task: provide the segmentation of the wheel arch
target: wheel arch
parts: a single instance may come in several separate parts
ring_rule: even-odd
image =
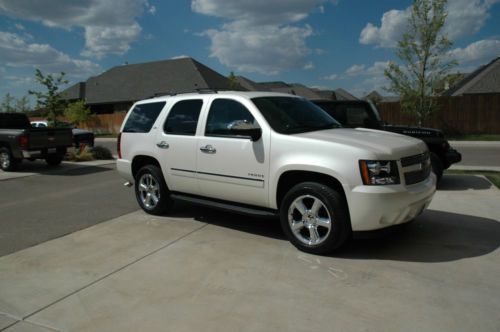
[[[135,176],[139,170],[143,167],[147,165],[154,165],[158,167],[161,171],[161,166],[157,159],[151,156],[147,155],[138,155],[134,157],[132,161],[131,168],[133,178],[135,178]]]
[[[348,202],[344,188],[341,182],[335,177],[328,174],[323,173],[314,171],[296,170],[289,170],[282,173],[279,178],[277,183],[276,192],[276,205],[278,210],[284,197],[289,190],[294,186],[299,183],[306,182],[315,182],[326,185],[335,190],[341,194],[345,202],[347,208],[349,212]]]

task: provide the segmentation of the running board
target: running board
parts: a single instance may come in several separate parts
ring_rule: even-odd
[[[255,216],[273,218],[278,216],[277,211],[269,209],[254,207],[238,205],[227,202],[210,200],[205,198],[197,197],[175,193],[171,193],[171,199],[192,203],[198,205],[209,207],[222,210],[230,211],[236,213],[247,215],[251,215]]]

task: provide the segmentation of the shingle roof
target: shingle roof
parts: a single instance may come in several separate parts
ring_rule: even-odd
[[[266,82],[262,82],[258,83],[251,80],[242,76],[238,76],[237,79],[241,86],[251,91],[266,91],[279,92],[293,94],[307,98],[313,100],[326,99],[320,95],[317,90],[308,87],[301,84],[296,83],[290,84],[280,81]]]
[[[73,85],[61,92],[61,97],[66,100],[70,100],[85,99],[85,84],[84,82],[80,82]]]
[[[334,90],[337,100],[357,100],[359,99],[345,90],[341,88]]]
[[[89,78],[86,83],[86,104],[97,104],[135,101],[147,98],[160,93],[174,93],[192,91],[199,89],[215,89],[226,90],[230,88],[229,79],[191,58],[175,59],[136,64],[117,66],[97,76]]]
[[[490,63],[479,68],[475,71],[467,76],[460,82],[452,88],[446,91],[442,95],[449,96],[458,96],[466,94],[498,93],[500,93],[500,56],[492,61]]]

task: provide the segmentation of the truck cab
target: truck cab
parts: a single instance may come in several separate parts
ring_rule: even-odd
[[[461,161],[461,154],[450,146],[442,131],[437,129],[412,126],[394,125],[385,123],[382,119],[376,107],[371,103],[362,100],[346,101],[317,100],[313,102],[319,106],[338,121],[346,128],[367,128],[391,132],[418,138],[425,142],[428,147],[431,154],[431,159],[433,171],[436,175],[439,182],[441,178],[444,170],[449,168],[453,163],[457,163]]]

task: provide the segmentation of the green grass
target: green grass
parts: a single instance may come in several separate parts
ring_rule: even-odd
[[[500,172],[488,171],[484,171],[454,170],[447,170],[446,169],[445,174],[464,174],[479,175],[483,175],[490,181],[498,188],[500,189]]]
[[[447,137],[449,139],[447,140],[468,141],[500,141],[500,135],[496,134],[468,134],[470,135],[465,135],[455,136],[451,135]]]

